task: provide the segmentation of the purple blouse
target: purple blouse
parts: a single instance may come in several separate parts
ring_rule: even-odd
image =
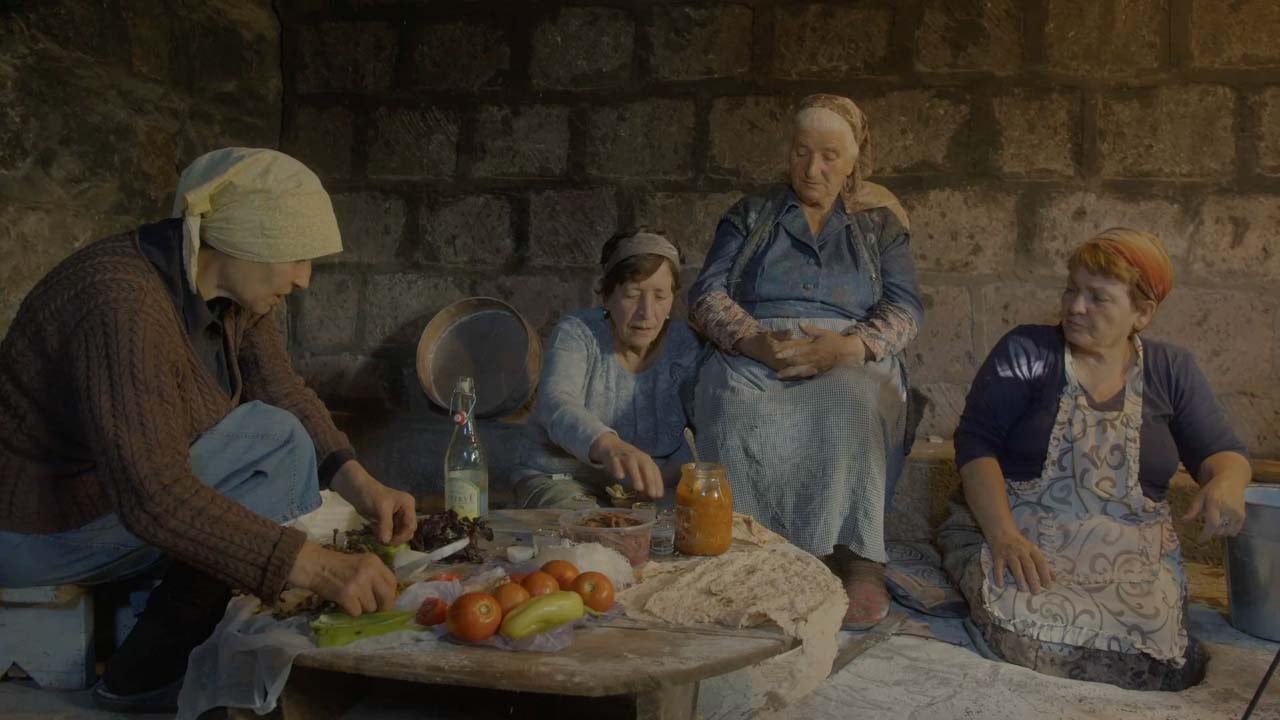
[[[1060,326],[1022,325],[1007,333],[989,353],[971,387],[955,438],[957,468],[981,457],[995,457],[1008,481],[1026,481],[1040,477],[1061,394],[1066,384],[1064,360],[1065,339]],[[1247,457],[1247,448],[1235,435],[1208,382],[1189,351],[1174,345],[1144,338],[1144,380],[1143,419],[1140,435],[1139,477],[1145,496],[1157,501],[1164,501],[1180,460],[1194,478],[1204,460],[1217,452],[1234,451]],[[1122,402],[1124,393],[1106,404]]]

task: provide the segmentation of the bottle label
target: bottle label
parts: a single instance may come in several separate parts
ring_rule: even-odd
[[[480,502],[481,492],[478,484],[464,477],[459,474],[448,476],[446,483],[446,499],[447,509],[453,510],[460,518],[478,518],[481,514]]]

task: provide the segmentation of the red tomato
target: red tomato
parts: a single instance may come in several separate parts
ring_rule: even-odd
[[[423,601],[418,610],[415,618],[415,622],[420,625],[427,626],[434,626],[446,621],[448,607],[448,603],[439,598],[433,597],[428,597]]]
[[[429,582],[434,581],[455,581],[460,580],[460,575],[452,572],[440,572],[427,577],[425,580]]]
[[[499,629],[502,618],[502,608],[493,596],[486,593],[475,592],[464,594],[447,609],[447,625],[449,633],[458,639],[469,642],[477,642],[489,638]]]
[[[559,590],[559,585],[554,577],[545,572],[540,571],[536,571],[531,573],[525,578],[521,584],[528,591],[532,597],[536,597],[554,592]]]
[[[515,573],[510,575],[509,576],[509,581],[518,584],[522,584],[524,580],[530,573]]]
[[[504,616],[512,610],[531,598],[529,591],[519,584],[512,582],[508,582],[497,588],[493,595],[498,601],[502,608]]]
[[[609,578],[600,572],[589,571],[578,576],[573,583],[572,589],[581,596],[586,606],[598,612],[606,612],[614,604],[615,589]]]
[[[542,566],[541,570],[555,578],[558,584],[560,590],[567,591],[571,589],[574,581],[579,574],[578,568],[568,561],[562,560],[553,560],[546,563]]]

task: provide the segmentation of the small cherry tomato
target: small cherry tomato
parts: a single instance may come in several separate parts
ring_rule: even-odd
[[[494,593],[494,597],[498,600],[502,608],[504,616],[512,610],[527,601],[531,598],[529,591],[519,584],[512,582],[508,582],[497,588]]]
[[[473,592],[464,594],[449,606],[447,613],[447,625],[449,633],[458,639],[468,642],[477,642],[487,639],[498,631],[502,618],[502,608],[494,597],[486,593]]]
[[[434,626],[446,621],[447,616],[448,604],[441,599],[436,597],[427,597],[421,604],[416,614],[415,621],[417,624],[425,626]]]
[[[607,576],[598,572],[590,571],[581,574],[575,579],[572,590],[581,596],[583,601],[586,606],[598,612],[605,612],[611,608],[614,602],[615,588]]]
[[[528,591],[532,597],[536,597],[554,592],[559,590],[559,585],[555,578],[547,573],[540,571],[536,571],[531,573],[525,578],[521,584]]]
[[[544,564],[540,570],[550,575],[556,579],[560,590],[567,591],[571,589],[574,581],[579,574],[578,568],[570,562],[563,560],[553,560]]]

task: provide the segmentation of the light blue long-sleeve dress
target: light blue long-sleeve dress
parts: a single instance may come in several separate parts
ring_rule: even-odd
[[[683,431],[688,421],[686,406],[691,397],[699,345],[696,337],[683,320],[669,320],[657,359],[646,369],[636,374],[623,367],[615,354],[612,324],[600,307],[569,313],[556,326],[548,343],[534,410],[526,429],[521,457],[511,477],[519,506],[528,508],[566,506],[574,495],[585,494],[604,500],[606,485],[616,482],[589,461],[590,446],[603,434],[611,432],[650,455],[662,469],[688,462],[692,458]]]

